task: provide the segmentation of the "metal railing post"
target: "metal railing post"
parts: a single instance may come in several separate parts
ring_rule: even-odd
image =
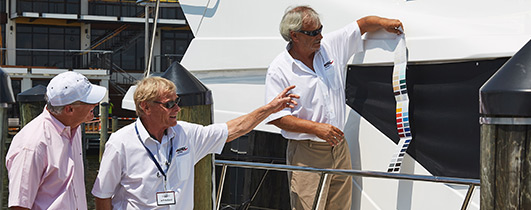
[[[216,210],[219,210],[221,201],[221,196],[223,189],[224,183],[227,167],[227,165],[223,165],[220,180],[220,182],[217,194],[216,201]]]
[[[471,184],[468,189],[467,193],[463,202],[463,204],[461,210],[466,210],[468,206],[470,200],[472,196],[473,191],[475,187],[475,186]]]
[[[328,174],[323,172],[321,172],[320,177],[319,183],[314,200],[313,206],[312,208],[313,210],[317,210],[320,204],[320,201],[323,195],[323,189],[326,183],[327,177],[328,179]]]

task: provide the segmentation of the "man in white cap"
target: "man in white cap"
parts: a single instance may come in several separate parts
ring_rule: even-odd
[[[9,197],[8,206],[12,209],[58,209],[63,210],[70,209],[87,210],[82,153],[80,124],[93,119],[93,109],[104,97],[107,91],[105,87],[91,84],[87,78],[80,73],[68,71],[60,74],[53,78],[47,87],[46,98],[47,104],[43,112],[29,123],[14,137],[7,154],[6,159],[9,181]]]

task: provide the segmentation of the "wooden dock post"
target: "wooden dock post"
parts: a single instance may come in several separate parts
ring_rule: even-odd
[[[105,145],[109,135],[108,134],[108,112],[110,104],[106,102],[104,102],[99,105],[103,107],[101,107],[100,110],[100,137],[99,156],[99,162],[101,162],[101,159],[104,152]]]
[[[2,163],[2,166],[0,166],[0,178],[4,179],[6,175],[5,162],[6,140],[7,140],[8,126],[7,110],[15,101],[11,85],[11,81],[9,76],[0,68],[0,163]],[[2,181],[0,184],[0,206],[4,206],[3,200],[4,196],[4,182]]]
[[[212,98],[211,91],[205,86],[194,76],[176,61],[163,73],[162,77],[171,80],[176,86],[178,95],[181,99],[181,110],[178,114],[176,119],[180,120],[205,125],[212,124]],[[206,156],[195,165],[194,190],[194,209],[203,210],[213,209],[214,207],[214,166],[214,158],[212,154]]]
[[[494,74],[480,89],[480,121],[481,125],[480,154],[480,175],[481,181],[480,208],[484,210],[531,209],[531,81],[531,45],[531,40]]]
[[[38,85],[21,93],[17,94],[17,101],[20,106],[20,123],[21,129],[32,120],[36,117],[41,114],[46,104],[45,98],[46,90],[46,86]]]
[[[112,116],[111,127],[111,132],[113,133],[117,131],[118,127],[118,120],[117,116]]]
[[[214,186],[213,181],[214,163],[213,165],[214,158],[212,154],[209,154],[202,159],[196,164],[194,168],[195,172],[194,183],[194,209],[201,210],[206,209],[204,210],[212,209],[212,205],[214,205],[212,199],[212,195]],[[212,124],[211,105],[196,105],[194,106],[183,106],[180,112],[178,113],[177,118],[184,121],[191,122],[203,125],[207,125]]]

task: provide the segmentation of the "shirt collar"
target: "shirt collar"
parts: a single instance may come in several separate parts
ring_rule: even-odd
[[[295,66],[303,71],[304,71],[311,74],[315,74],[317,73],[312,71],[307,67],[300,61],[294,59],[289,52],[289,51],[292,47],[292,42],[289,42],[286,46],[284,52],[284,59],[293,66]],[[320,54],[322,49],[322,44],[319,49],[315,52],[314,59]]]
[[[289,42],[286,46],[284,52],[285,52],[287,57],[291,58],[292,61],[294,61],[293,57],[289,54],[289,51],[292,47],[292,42]],[[322,51],[322,42],[320,48],[316,51],[315,55],[316,55]]]
[[[70,126],[66,126],[51,114],[45,107],[43,112],[44,116],[45,119],[51,123],[56,130],[60,135],[65,137],[71,140],[73,136],[71,131],[71,127]],[[75,131],[74,134],[75,136]]]
[[[135,123],[138,129],[138,131],[142,141],[145,143],[148,139],[152,139],[148,132],[145,128],[141,120],[140,121],[140,117],[138,117]],[[167,136],[167,139],[173,139],[175,136],[175,132],[172,126],[171,128],[166,129],[164,136]],[[161,143],[163,143],[162,141]],[[163,138],[164,140],[164,137]]]
[[[284,56],[287,61],[291,63],[295,63],[295,59],[293,58],[289,52],[289,51],[292,47],[292,42],[289,42],[286,46],[284,51],[284,55],[286,56]]]
[[[166,134],[165,134],[168,138],[166,139],[170,140],[173,139],[176,135],[176,133],[174,129],[174,127],[171,127],[166,130]]]

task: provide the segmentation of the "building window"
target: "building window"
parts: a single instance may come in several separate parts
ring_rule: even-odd
[[[166,19],[181,19],[181,20],[185,19],[184,13],[180,7],[167,7],[163,8],[160,8],[160,14],[159,18]],[[153,17],[155,13],[154,10],[153,13],[152,12],[151,17]]]
[[[6,3],[2,1],[4,3],[0,3],[0,13],[6,13]]]
[[[125,17],[142,17],[144,12],[144,7],[136,5],[136,1],[118,1],[98,0],[89,1],[89,14],[92,15],[110,16]]]
[[[129,71],[139,71],[145,69],[144,42],[145,42],[144,35],[145,31],[134,29],[132,30],[125,30],[112,38],[105,41],[96,48],[96,50],[107,50],[114,51],[112,62],[124,70]],[[177,30],[162,30],[161,45],[161,54],[153,57],[152,65],[157,66],[153,68],[163,71],[169,67],[174,61],[181,61],[184,54],[190,43],[193,38],[191,31]],[[109,36],[114,30],[97,29],[93,28],[91,32],[92,43],[95,43],[102,39]]]
[[[1,24],[0,26],[1,30],[0,35],[1,42],[0,43],[0,48],[4,48],[6,47],[5,40],[5,31],[6,24]],[[0,65],[4,65],[6,63],[5,60],[6,55],[7,51],[3,49],[1,49],[0,52]]]
[[[21,14],[23,12],[50,13],[67,14],[79,14],[80,8],[80,0],[16,0],[17,5],[16,8],[18,14]]]
[[[0,6],[0,48],[4,48],[6,47],[5,42],[6,38],[5,37],[6,33],[7,20],[6,3],[3,1],[1,1]],[[5,63],[5,55],[7,51],[3,49],[0,49],[0,65],[4,65]]]
[[[109,50],[114,52],[112,58],[112,62],[124,70],[130,70],[136,71],[144,69],[144,59],[143,55],[144,49],[144,32],[140,30],[125,30],[116,35],[109,39],[104,39],[113,33],[113,29],[109,30],[101,29],[94,29],[90,32],[92,33],[92,38],[91,42],[94,43],[99,42],[99,40],[103,40],[101,44],[95,50]]]
[[[138,5],[137,6],[136,1],[118,1],[98,0],[89,1],[89,14],[92,15],[110,16],[125,17],[145,17],[144,14],[145,10],[144,6]],[[185,19],[184,15],[182,11],[177,2],[167,3],[165,4],[169,5],[174,4],[176,7],[161,7],[159,11],[159,18],[168,19]],[[150,7],[150,17],[152,18],[155,13],[154,7]]]
[[[50,67],[65,68],[76,68],[73,61],[79,53],[73,52],[68,52],[68,50],[79,50],[80,42],[80,29],[76,27],[45,26],[39,25],[33,25],[19,24],[17,27],[17,44],[16,42],[17,50],[17,60],[16,61],[17,65]]]
[[[156,64],[160,62],[161,70],[163,71],[169,67],[174,61],[180,62],[190,43],[193,38],[193,35],[191,31],[173,30],[166,30],[162,31],[161,56],[155,59]]]

